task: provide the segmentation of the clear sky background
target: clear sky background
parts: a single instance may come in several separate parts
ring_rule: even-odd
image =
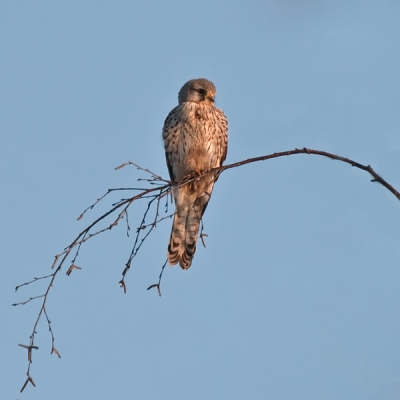
[[[2,1],[0,7],[0,138],[2,271],[0,285],[1,340],[0,374],[2,399],[284,399],[399,399],[400,391],[400,202],[363,172],[342,163],[308,155],[286,157],[227,171],[221,176],[205,216],[206,250],[200,244],[190,271],[167,267],[164,274],[161,297],[145,288],[156,281],[165,257],[172,221],[160,224],[141,250],[126,278],[127,294],[117,285],[134,240],[126,237],[124,223],[86,244],[77,263],[82,269],[67,277],[64,269],[55,282],[47,304],[61,360],[50,354],[51,341],[45,321],[39,324],[31,374],[37,385],[18,393],[26,378],[27,352],[16,345],[27,342],[40,305],[39,301],[15,308],[10,304],[44,293],[45,281],[14,291],[14,286],[49,272],[53,259],[86,225],[121,197],[118,193],[77,223],[78,214],[109,188],[134,186],[141,175],[133,167],[115,171],[114,167],[130,160],[167,177],[161,135],[164,119],[177,102],[177,92],[188,79],[202,77],[212,80],[218,88],[217,104],[229,116],[230,134],[227,163],[304,146],[335,153],[371,165],[399,190],[400,184],[400,3],[396,1],[266,1],[204,0],[200,2],[174,1],[82,1],[54,2]],[[142,215],[140,206],[130,213],[131,225],[137,226]]]

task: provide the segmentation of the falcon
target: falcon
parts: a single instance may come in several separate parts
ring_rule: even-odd
[[[191,265],[195,252],[200,222],[210,199],[214,184],[218,176],[214,174],[203,175],[213,169],[221,166],[227,156],[228,126],[227,118],[221,110],[215,106],[216,87],[212,82],[203,78],[191,80],[184,84],[178,95],[178,105],[170,112],[165,121],[162,134],[164,145],[167,165],[172,183],[180,182],[187,175],[197,176],[190,182],[174,188],[173,193],[176,207],[168,250],[168,260],[171,266],[178,264],[184,269],[188,269]]]

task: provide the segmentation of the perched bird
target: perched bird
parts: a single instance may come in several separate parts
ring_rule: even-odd
[[[210,198],[216,178],[216,174],[211,174],[201,177],[204,173],[222,165],[227,155],[228,127],[227,118],[221,110],[215,107],[214,103],[216,88],[213,83],[204,78],[191,80],[184,84],[179,92],[178,99],[179,104],[170,112],[165,121],[162,134],[164,142],[167,165],[172,182],[178,182],[184,177],[191,174],[196,174],[200,176],[193,181],[180,187],[175,188],[173,194],[176,206],[170,240],[168,248],[168,260],[171,265],[179,264],[184,269],[189,269],[195,252],[200,222]]]

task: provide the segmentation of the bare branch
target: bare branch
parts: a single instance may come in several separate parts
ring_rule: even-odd
[[[220,174],[226,170],[248,164],[260,161],[264,161],[270,159],[297,154],[302,154],[317,155],[344,162],[354,167],[358,168],[367,172],[373,177],[372,182],[377,182],[382,185],[392,193],[400,200],[400,193],[391,185],[375,172],[375,170],[369,165],[364,165],[345,157],[340,156],[330,153],[323,151],[315,150],[306,148],[298,149],[297,148],[294,150],[286,151],[258,157],[250,158],[246,160],[223,166],[215,169],[211,172],[217,172]]]
[[[116,170],[120,169],[128,165],[130,165],[134,166],[139,170],[146,172],[150,174],[154,180],[167,183],[171,183],[171,181],[167,180],[165,180],[160,176],[152,172],[148,169],[147,168],[143,168],[140,166],[130,161],[129,162],[122,164],[114,169]],[[146,179],[137,179],[140,180],[148,180]]]
[[[66,272],[68,276],[75,270],[82,269],[75,264],[83,244],[94,237],[117,226],[120,220],[126,218],[127,235],[129,238],[130,225],[128,218],[128,210],[137,200],[149,199],[141,220],[137,228],[133,245],[128,260],[122,273],[122,278],[119,283],[126,294],[127,289],[125,278],[134,258],[158,223],[172,217],[173,213],[160,218],[160,201],[166,197],[165,212],[168,213],[168,196],[172,194],[173,189],[187,185],[207,175],[212,175],[209,185],[213,185],[222,173],[227,170],[248,164],[280,157],[298,154],[317,155],[343,162],[367,172],[372,176],[372,182],[377,182],[383,186],[400,200],[400,193],[391,185],[379,175],[375,171],[370,165],[364,165],[347,158],[330,153],[306,148],[301,148],[252,158],[216,168],[201,175],[197,174],[188,175],[178,182],[172,182],[163,178],[149,170],[129,161],[114,169],[120,169],[127,165],[131,165],[151,176],[147,179],[139,179],[147,182],[153,187],[141,188],[127,188],[109,189],[91,205],[83,211],[78,220],[82,219],[85,214],[112,192],[132,190],[140,192],[132,196],[114,203],[110,209],[97,218],[83,230],[77,236],[60,254],[56,255],[51,267],[54,272],[16,286],[16,291],[23,286],[27,286],[41,280],[50,279],[44,293],[39,295],[30,297],[26,300],[12,305],[24,305],[36,299],[43,298],[30,337],[29,345],[18,345],[28,350],[28,361],[27,378],[21,390],[22,393],[28,383],[35,384],[30,374],[30,369],[32,362],[32,350],[38,348],[34,343],[38,324],[42,316],[46,319],[51,338],[51,352],[61,357],[55,346],[55,337],[52,329],[51,322],[46,309],[49,292],[58,274],[75,247],[76,251],[71,261],[71,265]],[[163,265],[159,276],[158,283],[149,286],[147,290],[156,287],[159,295],[161,297],[161,280],[167,261]],[[208,236],[203,231],[203,223],[201,224],[200,237],[205,248],[204,238]],[[100,228],[100,223],[112,216],[111,222]],[[154,212],[150,223],[145,223],[150,212]],[[97,231],[91,231],[96,227]]]

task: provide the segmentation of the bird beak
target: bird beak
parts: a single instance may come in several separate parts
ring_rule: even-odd
[[[209,95],[208,100],[213,103],[214,103],[215,100],[214,97],[210,96]]]

